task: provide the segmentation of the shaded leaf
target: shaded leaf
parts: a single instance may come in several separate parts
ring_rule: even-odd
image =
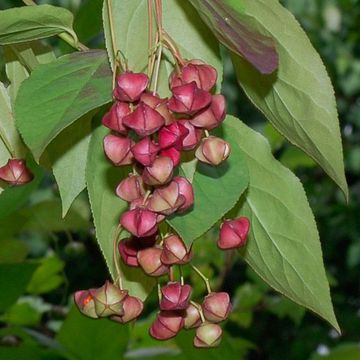
[[[75,42],[77,41],[76,35],[72,28],[73,16],[71,12],[63,8],[49,5],[39,5],[37,6],[33,6],[17,7],[0,11],[0,45],[4,45],[40,39],[66,32],[72,36]]]
[[[262,23],[255,18],[251,23],[241,16],[246,5],[242,1],[234,0],[227,0],[223,1],[219,0],[189,0],[196,8],[206,23],[212,30],[218,39],[231,50],[249,61],[260,73],[269,74],[273,72],[277,69],[279,61],[275,43],[269,33],[261,34],[258,29],[263,29]]]
[[[94,50],[85,52],[66,55],[49,64],[45,64],[37,67],[23,84],[18,94],[15,107],[16,120],[17,126],[24,140],[37,160],[47,146],[61,131],[83,115],[91,110],[111,101],[111,73],[105,52],[101,50]],[[33,101],[35,97],[37,101]]]
[[[279,55],[279,68],[277,72],[269,76],[264,76],[258,73],[254,67],[241,57],[233,55],[233,61],[240,84],[249,98],[264,114],[272,123],[276,129],[292,143],[297,146],[319,163],[326,172],[342,190],[347,198],[348,192],[344,171],[342,148],[338,118],[333,87],[320,57],[311,44],[305,33],[290,12],[283,8],[277,0],[243,0],[244,5],[240,15],[250,22],[261,22],[266,31],[271,34],[276,44]]]
[[[0,239],[0,263],[13,263],[22,262],[26,257],[29,251],[27,245],[22,241],[15,239],[7,238],[9,239]]]
[[[77,308],[73,306],[58,334],[56,338],[77,360],[98,360],[121,359],[126,350],[129,337],[129,329],[127,325],[122,325],[107,319],[98,319],[96,320],[88,318],[79,312]]]
[[[19,264],[0,264],[0,294],[1,292],[0,301],[0,312],[4,311],[8,308],[24,293],[27,286],[32,276],[38,265],[33,263],[21,263]]]
[[[91,121],[93,113],[84,116],[76,122],[68,127],[57,136],[51,143],[46,150],[43,157],[50,162],[59,190],[62,202],[62,216],[64,217],[68,211],[74,200],[86,186],[85,174],[87,157],[90,140],[91,130]]]
[[[318,314],[339,330],[331,302],[329,287],[324,268],[320,243],[315,221],[302,186],[296,176],[283,166],[272,156],[269,144],[262,136],[246,126],[238,119],[228,116],[223,126],[225,133],[225,139],[229,136],[235,136],[246,160],[250,177],[250,184],[244,201],[231,215],[236,216],[241,215],[246,216],[250,219],[251,227],[247,244],[244,254],[244,258],[260,277],[272,287],[298,304],[306,307]]]

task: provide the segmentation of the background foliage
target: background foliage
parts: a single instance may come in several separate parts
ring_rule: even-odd
[[[71,294],[77,289],[99,286],[108,275],[106,267],[95,240],[86,194],[81,193],[63,220],[59,191],[50,173],[44,173],[41,183],[21,188],[17,197],[25,199],[16,209],[6,197],[0,197],[0,359],[111,359],[121,353],[125,358],[190,359],[239,357],[239,353],[250,359],[283,359],[285,353],[289,359],[359,359],[360,299],[359,271],[360,267],[360,229],[358,218],[360,207],[360,36],[360,2],[356,0],[284,0],[283,4],[297,17],[323,58],[335,86],[344,146],[347,177],[350,190],[349,204],[345,203],[342,194],[309,157],[287,143],[249,102],[237,85],[230,59],[226,58],[223,89],[229,104],[229,113],[236,115],[268,137],[274,154],[283,164],[296,172],[303,182],[318,224],[328,278],[331,284],[334,307],[343,333],[341,337],[326,324],[299,306],[275,293],[251,271],[239,257],[219,256],[214,243],[217,234],[211,231],[195,244],[199,267],[212,278],[215,286],[230,292],[236,308],[226,326],[227,335],[219,349],[197,352],[189,346],[191,334],[185,333],[161,346],[147,336],[147,328],[154,316],[156,293],[151,294],[144,317],[132,328],[101,320],[94,322],[81,316],[72,306]],[[66,7],[75,14],[74,28],[80,40],[90,47],[104,48],[101,19],[102,0],[58,0],[50,3]],[[70,52],[69,48],[56,38],[50,38],[57,56]],[[3,0],[0,9],[21,5],[21,1]],[[55,162],[50,147],[47,151],[47,161]],[[79,180],[78,191],[84,187],[84,173]],[[202,292],[200,283],[194,290],[195,295]],[[77,145],[85,147],[90,145],[86,141]],[[1,81],[5,80],[5,74],[1,73]],[[4,60],[4,54],[0,54],[0,61]],[[31,194],[32,187],[38,188]]]

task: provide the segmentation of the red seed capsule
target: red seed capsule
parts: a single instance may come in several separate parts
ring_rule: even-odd
[[[208,136],[210,137],[203,138],[198,148],[195,153],[196,158],[200,161],[214,166],[218,165],[224,161],[229,157],[231,149],[229,144],[224,140],[220,138],[213,136]]]
[[[139,100],[141,95],[145,90],[149,83],[149,79],[147,75],[143,73],[138,73],[126,72],[117,76],[116,81],[116,86],[113,93],[114,97],[118,99],[119,101],[132,102]]]
[[[154,141],[152,141],[150,137],[145,137],[136,144],[133,146],[131,150],[136,160],[144,166],[151,166],[154,161],[155,160],[157,155],[160,148]]]
[[[187,210],[193,206],[194,202],[194,194],[192,184],[184,177],[178,176],[173,178],[173,181],[177,183],[179,187],[179,193],[185,197],[185,201],[183,205],[180,206],[178,210],[181,212],[183,212]]]
[[[201,318],[200,313],[197,307],[192,304],[189,304],[184,313],[184,328],[186,329],[190,329],[199,327],[201,323]]]
[[[192,256],[192,251],[188,249],[182,239],[181,239],[176,235],[172,234],[163,239],[163,248],[161,256],[161,260],[163,264],[170,265],[182,265],[187,263],[191,260]]]
[[[169,157],[165,156],[159,156],[153,163],[151,166],[145,168],[142,175],[144,183],[154,186],[157,185],[162,185],[168,183],[171,179],[173,175],[173,171],[174,165],[172,161]]]
[[[183,139],[182,144],[182,149],[185,150],[191,150],[195,148],[197,146],[201,139],[203,134],[203,130],[192,125],[189,120],[179,120],[178,122],[184,126],[185,127],[186,127],[189,132]]]
[[[143,310],[144,306],[143,302],[138,298],[136,297],[131,296],[127,296],[124,301],[123,304],[124,314],[121,316],[112,316],[111,319],[117,322],[124,324],[134,320],[139,317]]]
[[[188,121],[195,126],[200,128],[204,128],[210,130],[218,127],[225,118],[226,114],[226,110],[225,99],[223,95],[214,95],[211,102],[210,106],[204,110],[196,114],[193,118]]]
[[[195,59],[186,63],[181,70],[180,74],[178,74],[174,71],[170,77],[170,88],[171,88],[185,84],[195,81],[197,86],[205,91],[209,91],[213,88],[216,83],[217,79],[217,72],[215,68],[210,65],[206,64],[200,60],[195,60]]]
[[[169,282],[167,285],[161,288],[162,298],[160,304],[160,310],[184,310],[188,307],[191,295],[192,289],[190,285],[186,284],[182,285],[178,282]]]
[[[178,312],[174,311],[161,311],[153,323],[150,329],[150,335],[154,338],[158,340],[166,340],[176,336],[178,332],[182,329],[184,325],[184,321],[182,317]]]
[[[211,100],[211,95],[207,92],[198,88],[195,82],[190,82],[192,83],[179,86],[172,89],[173,96],[169,99],[168,104],[168,108],[173,112],[182,114],[193,115],[197,112],[205,108],[210,104]]]
[[[132,175],[131,173],[131,175],[120,182],[116,189],[116,194],[122,199],[129,202],[133,201],[145,195],[145,191],[144,186],[142,179],[142,177],[138,175]]]
[[[9,159],[6,165],[0,167],[0,179],[12,185],[19,186],[25,184],[29,182],[33,179],[33,175],[30,170],[26,166],[26,161],[19,159]]]
[[[139,251],[137,255],[138,262],[144,271],[147,275],[156,277],[161,276],[169,272],[169,268],[161,262],[160,258],[162,250],[156,247],[147,248]]]
[[[123,118],[123,124],[129,128],[135,131],[138,135],[142,137],[150,135],[154,133],[160,129],[164,125],[165,121],[163,117],[156,111],[142,102],[140,102],[136,109],[130,114]]]
[[[137,237],[143,237],[150,236],[156,233],[157,229],[157,214],[151,211],[139,207],[132,210],[126,211],[128,212],[123,213],[120,219],[120,223],[124,228]]]
[[[127,134],[128,130],[124,125],[123,122],[123,118],[131,113],[130,109],[129,104],[122,102],[115,102],[112,106],[108,113],[105,114],[102,120],[102,124],[110,129],[122,134],[125,135]]]
[[[219,248],[224,250],[229,249],[233,249],[243,247],[246,243],[247,237],[250,227],[250,222],[248,218],[244,217],[240,217],[240,218],[232,220],[226,220],[222,223],[220,231],[220,235],[217,244]]]
[[[175,148],[171,147],[160,151],[159,155],[167,157],[171,159],[173,163],[173,166],[176,167],[180,164],[181,160],[181,152]]]
[[[105,137],[103,142],[104,146],[104,150],[106,155],[110,161],[112,161],[114,165],[118,166],[131,164],[133,160],[133,156],[130,150],[133,144],[133,142],[130,138],[112,135],[110,134]]]
[[[228,293],[224,292],[213,292],[206,296],[204,301],[202,305],[204,316],[209,322],[217,323],[227,319],[232,307],[230,302],[230,298]]]
[[[189,131],[182,123],[177,121],[167,126],[162,127],[159,132],[159,144],[162,150],[171,147],[173,147],[178,150],[182,150],[182,143],[184,138],[188,135]]]
[[[182,206],[185,202],[185,197],[179,193],[179,185],[175,182],[171,182],[169,185],[162,187],[156,189],[152,195],[149,200],[148,209],[155,212],[160,213],[164,215],[169,215],[177,211],[178,208]]]
[[[163,99],[160,98],[156,95],[151,94],[153,93],[147,93],[147,92],[142,94],[140,101],[144,103],[152,108],[158,112],[165,120],[165,125],[168,125],[175,121],[175,119],[172,115],[167,106],[167,102],[168,100],[167,98]]]

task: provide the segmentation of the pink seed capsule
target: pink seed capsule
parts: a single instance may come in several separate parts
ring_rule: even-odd
[[[173,96],[169,99],[168,104],[168,108],[173,112],[182,114],[193,115],[199,111],[205,108],[210,104],[211,100],[211,95],[207,92],[198,88],[195,82],[191,82],[191,83],[179,86],[172,89]]]
[[[191,124],[192,123],[188,120],[179,120],[177,121],[185,127],[186,127],[189,132],[183,139],[182,142],[182,149],[185,150],[191,150],[193,149],[197,146],[201,139],[203,134],[203,130],[201,128],[197,128]]]
[[[174,164],[170,158],[166,156],[159,156],[153,163],[151,166],[145,168],[142,175],[144,183],[154,186],[158,185],[162,185],[168,183],[171,179],[173,175]]]
[[[105,153],[109,160],[116,166],[127,165],[131,164],[133,161],[133,156],[130,150],[133,144],[133,142],[130,138],[113,135],[109,135],[105,136],[103,143]]]
[[[191,295],[192,289],[190,285],[186,284],[182,285],[178,282],[169,282],[167,285],[161,288],[162,298],[161,297],[160,308],[162,310],[184,310],[188,307]]]
[[[157,214],[151,211],[139,207],[132,210],[126,211],[128,212],[123,213],[120,219],[120,223],[124,228],[137,237],[143,237],[150,236],[156,233],[157,229]]]
[[[135,131],[138,135],[142,137],[150,135],[154,133],[160,129],[164,125],[165,121],[163,117],[155,110],[145,104],[140,102],[136,109],[131,113],[123,118],[123,124],[127,127]]]
[[[26,161],[19,159],[9,159],[6,165],[0,167],[0,179],[12,185],[17,186],[23,185],[33,180],[33,175],[31,171],[26,167]]]
[[[200,60],[196,60],[194,59],[186,63],[181,70],[180,74],[177,74],[175,70],[171,75],[169,80],[170,84],[170,88],[190,83],[190,82],[195,81],[196,85],[201,89],[206,91],[210,91],[215,85],[217,80],[217,72],[215,68],[210,65],[206,64]]]
[[[196,114],[193,118],[188,121],[196,127],[203,128],[210,130],[218,127],[225,118],[226,114],[226,110],[225,99],[223,95],[213,95],[211,103],[209,107]]]
[[[189,131],[182,123],[176,121],[167,126],[162,127],[159,132],[159,144],[162,150],[171,147],[172,147],[178,150],[182,150],[182,143],[184,138],[188,135]]]
[[[162,250],[157,247],[148,248],[138,251],[137,256],[138,262],[145,273],[150,276],[157,277],[161,276],[169,272],[169,267],[163,264],[160,259]]]
[[[226,320],[232,308],[230,301],[229,293],[223,292],[213,292],[206,296],[204,301],[202,305],[204,316],[209,322],[217,323]]]
[[[220,326],[219,325],[205,322],[197,328],[195,337],[193,343],[195,347],[200,348],[212,348],[216,347],[220,344],[222,335],[222,330]]]
[[[80,312],[87,316],[91,318],[98,318],[98,316],[96,313],[94,300],[91,294],[90,295],[90,290],[79,290],[81,291],[77,291],[74,295],[74,300]],[[93,290],[95,289],[90,289]]]
[[[163,239],[163,248],[161,256],[161,260],[163,264],[170,265],[182,265],[187,263],[191,260],[192,256],[192,251],[188,249],[182,239],[176,235],[172,234]]]
[[[113,93],[114,97],[119,101],[132,102],[139,100],[141,95],[145,90],[149,83],[149,79],[147,75],[143,73],[138,73],[126,72],[117,76],[116,81],[116,86]]]
[[[217,166],[228,158],[230,154],[231,149],[229,144],[224,140],[220,138],[213,136],[208,136],[210,137],[203,138],[200,144],[195,153],[196,158],[200,161],[206,163],[210,165]]]
[[[173,163],[173,166],[176,167],[180,164],[181,160],[181,152],[175,148],[173,147],[171,147],[160,151],[159,155],[167,157],[171,159]]]
[[[131,296],[127,296],[124,301],[123,304],[124,314],[121,316],[113,316],[112,315],[111,320],[124,324],[134,320],[139,317],[143,310],[144,306],[143,302],[138,298],[136,297]]]
[[[185,177],[177,176],[173,178],[173,181],[177,183],[179,187],[179,193],[185,197],[185,201],[183,205],[180,206],[178,210],[179,212],[183,212],[187,210],[193,206],[194,202],[194,194],[192,185]]]
[[[142,139],[132,147],[131,151],[134,156],[135,160],[137,161],[144,166],[151,166],[154,161],[156,158],[160,148],[150,137],[146,137]]]
[[[128,131],[128,129],[124,126],[123,122],[123,118],[131,113],[130,109],[129,104],[122,102],[115,102],[110,109],[108,113],[105,114],[102,120],[102,124],[108,128],[117,132],[121,134],[126,135]]]
[[[176,336],[178,332],[182,329],[184,325],[184,321],[182,316],[178,312],[174,311],[161,311],[151,326],[150,331],[150,335],[154,338],[158,340],[166,340]]]
[[[129,202],[133,201],[145,195],[145,191],[143,181],[142,182],[142,177],[138,175],[132,175],[131,173],[131,175],[120,182],[116,189],[116,194],[122,199]]]
[[[217,244],[219,248],[224,250],[229,249],[234,249],[239,248],[245,245],[250,227],[250,222],[248,218],[244,217],[242,217],[232,220],[226,220],[222,223],[220,231],[220,235]]]

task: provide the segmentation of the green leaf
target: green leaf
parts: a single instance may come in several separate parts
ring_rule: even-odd
[[[127,325],[122,325],[107,319],[98,319],[96,320],[88,318],[79,312],[77,308],[73,306],[68,315],[56,338],[77,360],[99,360],[122,359],[127,347],[129,336],[129,329]]]
[[[29,78],[23,82],[18,94],[15,106],[16,124],[24,140],[34,155],[37,161],[45,148],[61,131],[83,115],[91,110],[111,101],[111,73],[105,52],[101,50],[94,50],[85,52],[66,55],[51,63],[39,66],[34,70]]]
[[[33,275],[30,282],[27,287],[27,291],[32,294],[43,294],[51,291],[57,288],[63,283],[64,279],[63,275],[61,273],[65,265],[65,263],[57,257],[53,255],[53,257],[44,258],[40,266],[36,270]]]
[[[324,268],[320,243],[315,221],[307,200],[306,195],[300,182],[293,173],[283,166],[272,156],[269,144],[264,137],[247,127],[238,119],[228,116],[223,125],[225,137],[232,136],[236,137],[247,163],[250,177],[250,184],[244,201],[238,209],[231,214],[235,217],[241,215],[246,216],[250,219],[251,225],[248,242],[244,254],[245,259],[258,275],[272,287],[296,303],[306,307],[318,314],[339,330],[332,306],[329,287]]]
[[[27,326],[34,326],[38,325],[41,319],[41,313],[37,311],[34,307],[27,303],[18,303],[11,306],[11,307],[4,316],[3,319],[6,323],[14,325]]]
[[[22,241],[12,238],[6,239],[0,239],[0,263],[16,263],[24,261],[29,251],[28,246]]]
[[[15,126],[15,122],[13,116],[10,97],[4,85],[0,81],[0,112],[1,116],[0,127],[0,140],[4,143],[7,148],[7,153],[9,153],[14,157],[22,158],[24,155],[24,148],[22,142],[18,133]],[[4,163],[1,163],[0,166],[4,166]]]
[[[56,35],[65,32],[72,36],[75,42],[77,42],[77,37],[72,28],[73,16],[71,12],[63,8],[46,5],[41,5],[35,6],[18,7],[0,11],[0,45],[11,44],[40,39]]]
[[[113,243],[116,230],[121,213],[127,210],[129,204],[115,195],[115,189],[117,185],[129,172],[129,168],[125,167],[114,167],[105,157],[102,144],[103,138],[109,131],[103,127],[99,127],[93,133],[90,145],[86,173],[87,185],[92,212],[96,231],[97,240],[113,279],[116,279],[116,271],[113,259]],[[123,279],[124,287],[129,290],[130,294],[140,298],[145,299],[155,284],[155,280],[146,276],[141,269],[125,267],[124,265],[123,270],[125,278]]]
[[[90,141],[92,112],[84,116],[61,132],[51,143],[46,150],[43,157],[50,162],[59,190],[62,202],[62,216],[64,217],[68,211],[74,200],[86,186],[86,181],[85,176],[87,156]]]
[[[0,312],[4,311],[8,308],[24,293],[29,282],[32,276],[38,265],[33,263],[21,263],[19,264],[0,264],[0,294],[1,292],[0,301]]]
[[[168,0],[163,2],[163,25],[165,30],[173,39],[176,43],[183,57],[187,59],[200,59],[214,66],[218,72],[218,89],[220,89],[222,77],[222,64],[220,56],[218,43],[216,39],[198,15],[193,7],[188,1],[180,0]],[[146,71],[148,56],[148,49],[147,26],[148,22],[147,5],[147,0],[126,0],[122,1],[112,1],[112,11],[115,33],[115,42],[117,46],[128,60],[129,69],[133,71]],[[171,55],[166,51],[159,78],[159,92],[161,96],[166,96],[169,94],[168,83],[168,77],[173,68],[173,61]],[[107,3],[105,0],[103,12],[104,26],[106,43],[111,63],[113,63],[113,51],[111,41],[107,8]]]
[[[278,56],[274,42],[270,36],[265,36],[258,32],[258,28],[263,29],[261,22],[254,20],[254,24],[248,24],[238,15],[242,13],[244,6],[242,1],[227,0],[223,1],[219,0],[189,0],[196,8],[208,26],[209,26],[220,41],[231,50],[248,60],[256,69],[262,73],[267,74],[271,73],[277,69],[278,65]]]
[[[310,360],[358,360],[360,357],[360,348],[359,344],[355,343],[346,343],[339,345],[332,349],[330,353],[331,354],[325,355],[316,353],[311,356]]]
[[[61,204],[60,200],[56,199],[54,200],[47,200],[20,210],[0,220],[0,227],[8,232],[8,234],[16,234],[22,231],[33,231],[49,233],[53,232],[72,231],[88,230],[90,227],[89,219],[85,218],[81,212],[74,205],[70,210],[64,220],[61,215]],[[6,190],[3,195],[5,195]]]
[[[240,84],[249,98],[264,114],[281,134],[315,160],[335,182],[341,189],[347,199],[348,191],[344,171],[342,148],[334,91],[326,70],[318,54],[311,44],[305,33],[292,15],[275,0],[243,0],[243,9],[238,15],[250,24],[261,22],[263,26],[275,41],[279,55],[279,68],[277,72],[268,76],[261,75],[246,60],[233,54],[233,61]],[[235,4],[235,0],[229,0],[229,3]]]
[[[185,242],[189,245],[208,230],[230,210],[235,206],[242,194],[248,186],[249,177],[245,160],[239,147],[237,137],[234,135],[229,134],[226,140],[231,144],[231,154],[228,160],[220,165],[215,167],[199,162],[192,183],[195,197],[194,206],[192,210],[183,214],[177,214],[168,221]]]
[[[22,82],[28,77],[30,72],[40,64],[51,62],[55,60],[55,55],[49,46],[39,41],[34,41],[30,42],[22,43],[12,45],[4,46],[4,51],[6,74],[10,84],[7,89],[14,107],[17,92]]]

